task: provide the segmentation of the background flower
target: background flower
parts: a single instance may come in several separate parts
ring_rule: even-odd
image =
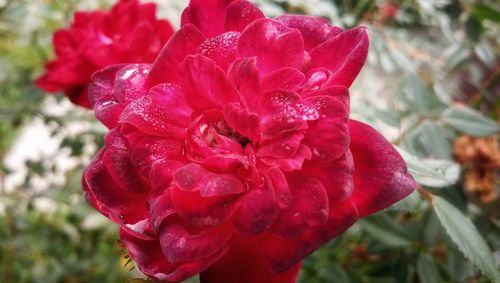
[[[138,0],[120,0],[108,11],[96,11],[86,12],[80,11],[75,13],[73,22],[69,28],[59,30],[54,33],[53,42],[56,58],[45,65],[45,74],[35,80],[37,86],[48,92],[57,92],[62,91],[73,103],[85,107],[90,107],[87,90],[91,75],[96,71],[110,65],[122,63],[151,63],[173,32],[173,29],[168,21],[156,19],[156,5],[152,3],[141,4]]]
[[[368,50],[368,38],[364,27],[345,31],[318,17],[287,15],[268,20],[259,9],[247,1],[201,1],[193,0],[183,13],[181,30],[174,34],[152,65],[140,64],[109,67],[94,74],[89,90],[96,117],[111,130],[105,140],[105,146],[86,170],[83,181],[88,200],[103,214],[121,225],[121,238],[130,255],[145,274],[158,280],[179,281],[201,272],[201,282],[294,282],[302,259],[352,225],[359,218],[386,208],[411,193],[415,186],[403,160],[391,144],[372,128],[360,122],[349,120],[350,103],[348,90],[364,63]]]

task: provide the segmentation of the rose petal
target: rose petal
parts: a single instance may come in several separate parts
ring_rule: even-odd
[[[212,257],[217,257],[217,254],[224,250],[225,246],[228,245],[232,238],[232,230],[228,227],[223,226],[210,228],[198,229],[195,227],[183,224],[179,223],[170,223],[161,227],[159,239],[162,249],[168,260],[173,263],[198,261],[208,259]]]
[[[301,172],[308,176],[316,179],[321,182],[328,194],[330,201],[336,202],[345,200],[351,196],[354,186],[353,175],[354,167],[353,158],[349,149],[343,156],[335,160],[333,160],[327,163],[319,163],[314,161],[310,161],[305,164]]]
[[[151,67],[148,77],[148,85],[151,87],[161,83],[173,83],[177,82],[179,73],[178,66],[188,55],[195,54],[198,48],[205,40],[205,38],[201,32],[193,25],[188,24],[184,26],[172,36],[164,47]]]
[[[242,106],[246,109],[254,112],[258,109],[260,101],[260,85],[259,74],[256,66],[257,62],[256,57],[251,58],[241,58],[234,61],[229,68],[227,77],[238,93]]]
[[[225,12],[225,31],[236,31],[241,32],[250,24],[254,21],[265,17],[263,13],[254,5],[250,2],[246,1],[237,0],[228,5]]]
[[[198,164],[194,163],[190,163],[179,169],[174,173],[174,184],[180,189],[186,192],[200,192],[201,197],[209,197],[239,194],[245,191],[245,187],[238,178],[231,174],[218,174],[208,171]]]
[[[199,192],[186,192],[175,187],[172,192],[172,200],[179,215],[185,219],[198,226],[216,226],[221,224],[230,218],[236,211],[240,202],[240,195],[234,195],[210,197],[202,197]]]
[[[235,130],[239,134],[247,138],[252,142],[257,143],[260,139],[260,132],[259,117],[254,113],[246,111],[237,104],[227,104],[223,106],[224,119],[230,128]]]
[[[238,282],[253,283],[295,283],[301,266],[300,262],[283,273],[275,273],[269,268],[264,258],[259,251],[259,243],[246,237],[239,237],[232,246],[228,253],[216,263],[208,269],[200,274],[200,279],[202,283],[231,283]]]
[[[125,106],[131,102],[146,95],[147,91],[145,87],[146,79],[151,65],[145,64],[132,64],[126,66],[122,68],[116,73],[116,77],[114,85],[113,93],[116,99],[120,103]]]
[[[269,228],[278,216],[279,212],[279,206],[275,199],[273,191],[262,188],[255,188],[246,194],[243,198],[240,206],[234,217],[234,225],[241,233],[253,235],[261,233]]]
[[[360,216],[365,216],[374,213],[387,207],[406,197],[415,189],[416,185],[411,175],[408,173],[405,161],[390,143],[386,139],[370,126],[357,121],[351,120],[350,123],[351,143],[350,148],[354,158],[355,171],[354,172],[354,190],[351,199],[358,209]]]
[[[218,35],[224,33],[224,18],[226,7],[234,0],[191,0],[187,8],[182,12],[181,25],[183,27],[188,24],[194,24],[206,36],[210,38]]]
[[[223,70],[227,70],[228,66],[236,59],[236,50],[238,42],[239,42],[240,34],[239,32],[227,32],[218,36],[208,39],[200,45],[197,51],[200,54],[215,61],[217,65],[223,69]]]
[[[365,27],[360,27],[343,32],[332,38],[331,38],[310,51],[311,61],[311,68],[326,67],[332,71],[333,75],[333,79],[330,85],[342,85],[346,87],[350,86],[360,71],[367,57],[369,42]]]
[[[356,207],[349,201],[338,203],[330,203],[330,207],[328,221],[324,224],[319,226],[315,226],[314,229],[306,229],[300,237],[286,239],[279,237],[272,236],[271,234],[263,234],[259,239],[260,249],[266,261],[274,272],[284,272],[299,262],[305,257],[316,250],[322,245],[342,233],[358,220],[358,215]]]
[[[287,207],[292,203],[293,197],[291,193],[285,176],[281,169],[277,167],[271,167],[267,172],[265,176],[266,180],[266,185],[274,191],[275,198],[279,205],[282,209]]]
[[[327,19],[319,17],[314,16],[296,15],[288,14],[279,16],[275,19],[289,27],[298,29],[301,33],[304,40],[305,51],[308,51],[312,49],[325,41],[330,38],[333,37],[342,31],[342,29],[338,27],[332,27]]]
[[[309,229],[315,229],[315,226],[324,224],[328,221],[329,205],[328,196],[322,184],[316,179],[302,175],[296,174],[287,174],[288,183],[293,196],[293,200],[289,206],[281,211],[279,217],[274,223],[271,229],[271,233],[280,237],[291,238],[299,236]]]
[[[289,28],[277,21],[270,19],[260,19],[252,23],[242,32],[239,43],[237,52],[240,57],[257,57],[257,68],[261,76],[264,76],[275,70],[285,67],[289,67],[301,69],[305,59],[304,52],[304,45],[301,34],[298,30]]]
[[[184,62],[180,65],[181,76],[180,80],[185,96],[187,103],[194,109],[198,111],[208,110],[212,108],[222,108],[223,104],[237,101],[237,94],[231,85],[227,80],[224,71],[216,65],[214,61],[201,55],[188,56]]]
[[[262,89],[265,92],[277,90],[297,91],[299,87],[303,82],[305,77],[303,73],[297,69],[293,68],[285,67],[287,68],[282,68],[275,71],[271,73],[264,78],[261,83]]]

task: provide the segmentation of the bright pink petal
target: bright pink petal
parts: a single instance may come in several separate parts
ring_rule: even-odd
[[[205,169],[201,165],[194,163],[190,163],[179,169],[174,173],[174,184],[181,190],[188,192],[200,192],[201,197],[209,197],[239,194],[245,191],[245,186],[239,179],[232,174],[219,174],[213,173]]]
[[[113,93],[116,98],[118,102],[125,106],[134,100],[142,97],[147,94],[147,90],[145,87],[146,79],[151,65],[145,64],[132,64],[126,66],[122,68],[116,73],[116,77],[114,86]]]
[[[188,7],[182,12],[181,26],[183,27],[188,24],[193,24],[208,37],[213,37],[223,33],[224,31],[224,18],[226,7],[234,0],[191,0]]]
[[[125,65],[113,65],[115,66],[108,67],[95,73],[92,77],[92,82],[89,86],[89,96],[91,105],[95,112],[96,118],[101,121],[104,125],[110,129],[117,127],[119,117],[124,108],[115,98],[113,93],[113,89],[116,73]]]
[[[200,279],[201,283],[233,283],[237,282],[254,283],[295,283],[300,269],[301,264],[298,263],[282,273],[275,273],[269,268],[265,259],[259,252],[259,243],[246,237],[239,237],[232,246],[228,253],[216,263],[208,269],[200,274]]]
[[[289,28],[277,21],[270,19],[260,19],[252,23],[242,32],[238,48],[238,55],[241,57],[257,57],[257,68],[261,76],[264,76],[275,70],[285,67],[289,67],[301,69],[304,63],[305,58],[304,51],[304,45],[301,34],[298,30]]]
[[[369,42],[365,27],[361,27],[345,31],[330,39],[310,51],[311,61],[311,68],[325,67],[331,70],[333,74],[333,80],[330,85],[342,85],[346,87],[350,86],[360,71],[367,57]]]
[[[313,178],[296,174],[289,174],[287,177],[288,183],[293,196],[293,200],[289,207],[281,210],[280,215],[271,228],[271,232],[275,235],[282,237],[291,238],[299,236],[309,229],[315,229],[316,226],[325,224],[327,222],[329,213],[329,203],[328,196],[322,184],[317,180]]]
[[[239,134],[249,139],[253,142],[258,142],[260,138],[260,129],[259,120],[258,116],[254,113],[249,112],[240,107],[238,104],[226,104],[223,108],[224,115],[224,119],[228,125],[230,127],[236,131]]]
[[[188,125],[190,117],[190,109],[182,103],[183,97],[181,90],[174,85],[166,84],[161,84],[151,90],[149,94],[139,99],[132,101],[121,114],[119,122],[129,124],[134,126],[144,133],[155,136],[168,137],[179,139],[185,138],[185,129]]]
[[[285,239],[280,237],[276,237],[269,234],[259,237],[260,249],[266,261],[274,272],[284,272],[298,263],[305,257],[316,250],[322,245],[342,233],[358,220],[358,214],[355,206],[349,201],[337,203],[330,203],[330,207],[328,220],[325,224],[306,229],[300,237]]]
[[[172,201],[179,215],[185,219],[198,226],[216,226],[222,224],[232,216],[233,216],[240,204],[240,195],[234,195],[210,197],[202,197],[199,192],[188,192],[181,190],[178,188],[174,188],[172,192]]]
[[[261,83],[262,89],[265,92],[277,90],[297,91],[299,87],[303,82],[305,77],[303,73],[297,69],[288,67],[279,69],[271,73],[264,78]]]
[[[160,244],[164,253],[169,261],[173,263],[187,262],[191,262],[203,260],[215,257],[222,251],[224,251],[226,245],[228,245],[232,238],[232,230],[224,226],[209,228],[199,229],[193,226],[183,224],[179,223],[172,223],[162,226],[159,237]]]
[[[311,161],[305,164],[301,172],[308,176],[316,179],[321,182],[328,194],[330,201],[336,202],[345,200],[351,196],[354,184],[353,177],[354,165],[351,153],[349,149],[343,156],[335,160],[333,160],[327,163],[320,163],[313,161]]]
[[[205,40],[205,38],[201,32],[193,25],[187,25],[184,26],[171,37],[158,56],[152,66],[148,76],[148,85],[151,87],[161,83],[173,83],[178,81],[179,72],[178,67],[179,65],[188,55],[195,54],[198,48]]]
[[[226,9],[225,20],[225,31],[236,31],[240,32],[244,30],[248,25],[254,21],[265,17],[263,13],[253,4],[247,1],[237,0],[228,5]]]
[[[306,73],[305,79],[302,86],[301,87],[301,93],[303,96],[310,92],[320,90],[325,83],[330,79],[332,75],[331,71],[325,68],[315,68]]]
[[[253,235],[261,233],[269,228],[278,216],[279,212],[279,206],[275,199],[274,193],[270,190],[262,188],[255,188],[246,194],[243,198],[240,206],[234,217],[234,225],[241,233]]]
[[[236,58],[236,51],[240,36],[240,33],[236,32],[227,32],[221,35],[208,39],[202,43],[198,49],[198,53],[215,61],[219,67],[226,71],[228,67]]]
[[[199,55],[194,56],[188,56],[182,64],[180,68],[181,74],[181,84],[188,104],[194,109],[198,111],[208,110],[212,108],[216,108],[220,109],[226,103],[237,101],[237,94],[231,85],[227,80],[224,71],[216,65],[214,61],[206,57]]]
[[[260,85],[259,74],[256,65],[257,63],[256,58],[241,58],[234,61],[232,65],[229,68],[227,76],[232,85],[236,89],[241,101],[242,105],[245,109],[254,111],[254,112],[258,109],[260,101],[259,99],[260,89]]]
[[[275,19],[289,27],[298,29],[301,33],[304,40],[305,50],[308,51],[312,49],[332,37],[343,31],[338,27],[332,27],[328,20],[320,17],[312,16],[296,15],[289,14],[285,15],[281,15]]]
[[[374,213],[387,207],[406,197],[415,189],[416,185],[414,180],[407,170],[406,163],[400,155],[391,144],[384,137],[371,127],[363,123],[351,120],[350,124],[351,142],[350,148],[354,158],[355,171],[354,172],[354,190],[351,199],[358,209],[360,216],[365,216]]]

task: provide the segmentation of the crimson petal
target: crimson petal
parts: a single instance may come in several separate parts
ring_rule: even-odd
[[[237,0],[228,5],[226,9],[225,16],[225,22],[224,26],[226,31],[236,31],[240,32],[244,30],[249,24],[258,19],[265,17],[263,13],[253,4],[247,1]]]
[[[311,68],[322,67],[326,67],[332,71],[333,77],[332,85],[341,85],[348,87],[351,85],[360,71],[367,57],[369,42],[365,27],[361,27],[345,31],[326,41],[310,51],[311,61]]]
[[[365,216],[374,213],[387,207],[406,197],[415,189],[416,185],[414,180],[407,170],[406,163],[390,142],[389,142],[379,133],[371,127],[363,123],[351,119],[350,123],[351,143],[350,148],[354,158],[355,171],[354,172],[354,190],[351,199],[358,209],[360,216]]]
[[[243,198],[240,206],[234,218],[234,225],[241,233],[253,235],[261,233],[269,228],[273,222],[278,217],[279,211],[279,206],[272,191],[267,189],[262,188],[258,189],[256,188],[247,193]]]
[[[181,25],[183,27],[188,24],[193,24],[208,37],[213,37],[223,33],[224,31],[224,18],[226,7],[234,0],[191,0],[187,8],[182,12]]]

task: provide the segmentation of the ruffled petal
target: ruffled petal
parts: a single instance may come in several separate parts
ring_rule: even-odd
[[[134,100],[142,97],[147,94],[147,90],[145,87],[146,79],[151,65],[145,64],[132,64],[126,66],[122,68],[116,73],[116,77],[113,92],[114,96],[118,102],[125,106]]]
[[[161,84],[150,91],[150,94],[131,102],[122,113],[118,122],[133,125],[144,133],[155,136],[168,137],[179,139],[183,139],[186,134],[186,128],[188,125],[190,117],[190,109],[186,106],[182,104],[183,96],[181,90],[174,85],[166,84]]]
[[[353,177],[354,167],[353,157],[349,149],[343,156],[335,160],[325,163],[319,163],[314,161],[310,161],[305,164],[301,172],[308,176],[316,179],[321,182],[328,194],[330,201],[336,202],[345,200],[351,196],[354,185]]]
[[[260,19],[252,23],[242,32],[239,43],[237,52],[240,57],[257,57],[257,68],[261,76],[264,76],[275,70],[285,67],[289,67],[301,69],[304,63],[305,58],[304,49],[304,45],[301,34],[298,30],[289,28],[277,21],[270,19]]]
[[[214,61],[202,55],[188,56],[182,64],[180,68],[181,74],[180,82],[188,104],[196,111],[202,111],[214,108],[221,109],[224,104],[237,101],[237,95],[234,89],[227,80],[224,71],[216,65]]]
[[[226,7],[234,0],[191,0],[187,8],[182,12],[181,25],[183,27],[188,24],[193,24],[207,37],[213,37],[223,33],[224,31],[224,18],[226,11]]]
[[[236,59],[236,50],[238,42],[239,42],[240,34],[239,32],[227,32],[218,36],[208,39],[200,45],[197,52],[202,55],[215,61],[217,65],[223,69],[223,70],[227,70],[228,66]]]
[[[349,145],[349,131],[348,127],[349,121],[349,114],[343,102],[331,95],[332,96],[312,96],[302,100],[299,109],[305,114],[303,118],[311,120],[308,123],[309,128],[306,132],[303,143],[310,147],[313,155],[313,160],[321,162],[327,162],[338,158],[344,154]]]
[[[232,238],[232,228],[224,226],[200,229],[188,224],[178,223],[168,223],[168,225],[163,225],[160,230],[159,240],[163,251],[169,261],[173,263],[188,262],[194,262],[207,259],[213,257],[217,258],[217,254],[220,254],[230,242]]]
[[[408,173],[405,161],[390,143],[384,137],[371,127],[363,123],[352,120],[350,122],[351,143],[350,148],[353,154],[355,167],[354,174],[354,190],[351,199],[358,209],[360,216],[365,216],[374,213],[387,207],[406,197],[415,189],[416,185],[412,176]]]
[[[237,177],[232,174],[217,174],[204,169],[201,165],[194,163],[189,163],[176,171],[173,176],[175,185],[181,190],[187,192],[200,192],[201,196],[206,198],[209,197],[239,194],[245,191],[245,187],[241,181]]]
[[[237,104],[227,104],[223,106],[224,119],[229,127],[233,129],[239,134],[253,142],[258,142],[260,138],[260,129],[259,120],[258,116],[254,113],[246,111]]]
[[[330,203],[330,208],[327,222],[323,224],[310,229],[306,229],[302,235],[298,237],[285,239],[281,237],[277,237],[270,234],[263,234],[258,240],[260,245],[260,249],[266,261],[274,272],[284,272],[298,263],[305,257],[313,252],[321,246],[335,237],[341,234],[348,228],[358,220],[358,214],[355,206],[349,201],[337,203]]]
[[[228,253],[216,263],[208,269],[200,274],[200,279],[201,283],[233,283],[237,282],[242,283],[295,283],[300,269],[301,264],[299,262],[282,273],[275,273],[269,268],[265,259],[259,252],[259,243],[246,237],[239,237],[232,246]]]
[[[188,55],[195,54],[198,48],[205,40],[205,36],[193,25],[188,24],[184,26],[172,36],[161,51],[157,58],[152,65],[151,69],[148,76],[148,85],[151,87],[161,83],[174,83],[178,81],[179,72],[178,67],[179,65]]]
[[[246,109],[255,112],[259,108],[260,98],[260,83],[259,74],[256,66],[257,62],[256,57],[250,58],[241,58],[234,61],[228,69],[228,79],[237,91],[242,105]]]
[[[365,27],[361,27],[345,31],[332,38],[329,39],[320,45],[310,51],[311,63],[311,68],[326,67],[333,72],[333,78],[330,85],[342,85],[346,87],[350,86],[360,71],[367,57],[369,44],[369,40]]]
[[[234,217],[234,225],[240,232],[245,234],[254,235],[261,233],[269,228],[278,216],[279,212],[279,206],[272,191],[266,188],[257,188],[248,192],[243,198],[240,206]]]
[[[329,203],[328,196],[321,182],[313,178],[293,173],[287,175],[288,183],[293,196],[293,199],[289,207],[281,210],[280,215],[271,228],[271,233],[279,237],[292,238],[302,235],[307,229],[315,229],[315,226],[325,224],[329,216]]]
[[[288,183],[285,176],[283,172],[280,168],[276,167],[272,167],[265,173],[266,184],[269,188],[273,190],[275,198],[278,204],[282,209],[288,207],[291,203],[293,199]]]
[[[289,27],[298,29],[301,33],[304,40],[305,51],[308,51],[312,49],[332,37],[343,31],[338,27],[332,27],[327,19],[319,17],[314,16],[298,15],[286,14],[288,15],[281,15],[275,19]]]
[[[276,90],[297,91],[299,87],[303,82],[305,77],[303,73],[297,69],[288,67],[279,69],[271,73],[264,78],[261,83],[263,93],[264,92],[272,91]]]
[[[247,1],[237,0],[228,5],[226,9],[225,16],[225,31],[236,31],[240,32],[244,30],[248,25],[254,21],[266,17],[256,6],[251,3]]]
[[[172,201],[179,215],[190,222],[197,226],[216,226],[220,225],[233,216],[240,204],[240,195],[233,195],[209,197],[202,197],[199,191],[195,192],[187,192],[177,188],[173,188],[172,193]]]

